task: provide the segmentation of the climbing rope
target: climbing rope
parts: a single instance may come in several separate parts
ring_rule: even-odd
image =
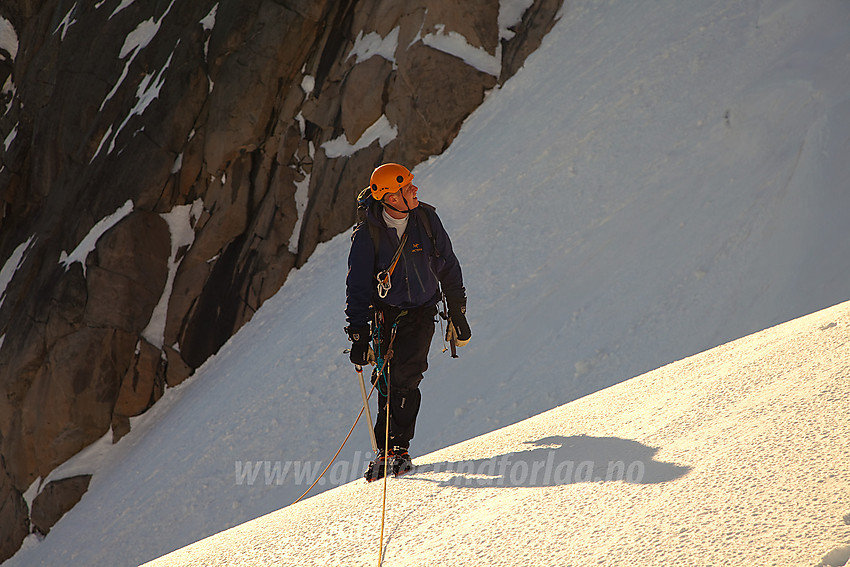
[[[382,377],[386,386],[385,427],[384,450],[384,484],[383,488],[381,522],[379,545],[378,567],[382,566],[383,556],[383,545],[386,515],[387,479],[389,467],[389,460],[386,456],[389,443],[390,397],[390,384],[389,380],[390,368],[390,361],[393,356],[393,345],[396,335],[398,322],[401,317],[407,314],[407,311],[402,311],[396,318],[391,327],[390,336],[385,357],[380,357],[380,324],[376,326],[375,339],[376,351],[376,376],[371,388],[364,399],[364,404],[344,440],[325,468],[307,490],[292,503],[293,505],[303,499],[315,486],[332,465],[346,444],[367,407],[368,400],[376,388],[383,394],[379,385]],[[362,367],[356,367],[357,371],[361,374],[361,385],[362,383]]]
[[[313,483],[299,498],[292,502],[293,505],[298,502],[306,496],[319,481],[331,466],[345,445],[352,434],[361,416],[363,415],[365,409],[365,405],[360,411],[351,428],[341,445],[325,468],[316,479]],[[368,400],[375,388],[374,384],[366,397]]]
[[[389,424],[390,418],[389,414],[390,408],[389,387],[389,379],[387,382],[387,392],[385,414],[384,472],[383,479],[383,491],[382,504],[381,525],[379,543],[378,567],[381,567],[383,556],[383,547],[386,509],[387,483],[389,460],[387,451],[389,442]],[[392,353],[390,348],[388,354]],[[389,367],[386,372],[389,373]]]
[[[387,481],[389,465],[388,451],[389,441],[390,403],[390,362],[393,356],[393,345],[396,335],[398,322],[401,317],[407,314],[407,311],[402,311],[397,316],[391,328],[389,341],[382,369],[376,380],[376,385],[380,380],[382,376],[385,380],[386,388],[385,422],[384,457],[383,490],[381,520],[381,526],[379,540],[379,544],[378,567],[382,566],[385,522],[386,514]]]

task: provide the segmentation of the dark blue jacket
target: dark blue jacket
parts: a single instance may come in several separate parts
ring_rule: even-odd
[[[397,265],[391,277],[391,288],[386,297],[380,300],[384,304],[404,309],[408,309],[436,304],[440,300],[439,285],[449,299],[465,297],[461,268],[452,248],[450,239],[433,207],[420,202],[419,211],[410,212],[406,233],[408,237]],[[348,261],[346,317],[350,328],[365,328],[373,317],[373,306],[378,302],[376,273],[388,268],[400,242],[395,230],[387,227],[382,217],[380,205],[375,205],[367,211],[366,222],[378,227],[379,245],[377,256],[368,226],[364,223],[354,232]],[[423,213],[428,215],[434,239],[433,244],[419,218]]]

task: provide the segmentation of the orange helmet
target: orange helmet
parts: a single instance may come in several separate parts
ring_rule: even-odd
[[[373,171],[370,180],[371,193],[374,199],[380,201],[385,195],[395,193],[411,182],[414,176],[406,167],[395,163],[387,163],[380,166]]]

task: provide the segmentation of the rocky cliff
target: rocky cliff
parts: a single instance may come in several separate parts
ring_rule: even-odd
[[[289,271],[304,263],[318,244],[349,228],[354,220],[354,198],[377,163],[396,160],[411,167],[448,147],[464,120],[482,101],[487,91],[511,77],[555,22],[562,0],[411,0],[187,0],[4,0],[0,10],[0,465],[0,561],[12,555],[30,531],[45,533],[88,488],[88,476],[43,482],[52,469],[110,431],[115,441],[130,430],[130,418],[143,412],[214,353],[283,284]]]

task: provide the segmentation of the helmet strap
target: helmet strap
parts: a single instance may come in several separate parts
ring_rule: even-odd
[[[410,213],[412,209],[410,209],[410,207],[403,194],[402,193],[401,197],[404,202],[407,209],[407,210],[403,211],[394,207],[388,203],[384,200],[382,200],[383,205],[399,213],[405,214]]]

